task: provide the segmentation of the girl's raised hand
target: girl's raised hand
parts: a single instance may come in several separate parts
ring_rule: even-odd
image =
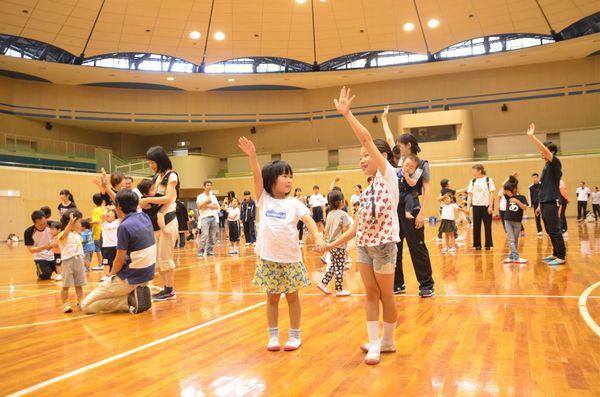
[[[385,106],[382,114],[381,117],[382,119],[386,119],[389,112],[389,105]]]
[[[343,86],[340,92],[339,99],[334,99],[334,104],[338,112],[344,115],[348,114],[350,111],[350,107],[351,103],[355,96],[350,96],[350,90]]]
[[[238,147],[247,155],[251,157],[256,155],[256,151],[254,143],[250,140],[245,137],[240,137],[238,141]]]
[[[535,125],[534,123],[530,123],[529,127],[527,131],[527,133],[529,136],[534,135],[535,131]]]

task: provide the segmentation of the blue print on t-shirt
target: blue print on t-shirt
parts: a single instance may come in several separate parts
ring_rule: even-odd
[[[267,210],[266,212],[266,216],[272,218],[281,219],[285,219],[286,217],[286,213],[284,212],[280,212],[273,210]]]

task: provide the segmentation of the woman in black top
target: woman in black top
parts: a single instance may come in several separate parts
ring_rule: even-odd
[[[68,189],[64,189],[59,192],[59,194],[61,202],[57,207],[60,215],[62,216],[65,213],[70,209],[76,209],[76,205],[74,201],[74,197]]]

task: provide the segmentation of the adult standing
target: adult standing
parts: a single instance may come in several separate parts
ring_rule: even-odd
[[[586,185],[584,181],[580,181],[580,186],[576,189],[577,201],[578,199],[577,208],[577,219],[580,223],[584,221],[587,213],[587,209],[588,203],[590,197],[591,191]]]
[[[59,196],[61,201],[57,208],[59,212],[59,218],[70,209],[76,209],[76,205],[72,194],[68,189],[64,189],[59,192]]]
[[[397,244],[397,253],[394,283],[394,294],[401,294],[406,292],[402,262],[403,242],[406,238],[412,262],[419,285],[420,290],[419,295],[424,298],[430,297],[435,294],[431,263],[428,250],[425,243],[424,234],[424,222],[425,216],[424,212],[430,195],[430,182],[431,176],[428,161],[420,160],[418,166],[422,171],[421,177],[417,183],[417,190],[422,196],[422,202],[420,206],[417,200],[413,210],[413,219],[406,219],[405,214],[405,203],[401,197],[397,208],[400,227],[400,240]],[[399,136],[395,142],[387,120],[389,106],[384,109],[382,120],[387,141],[390,147],[399,147],[401,164],[405,157],[411,154],[417,155],[421,150],[415,137],[406,133]],[[399,177],[403,174],[399,173]]]
[[[592,198],[592,204],[594,216],[596,220],[597,221],[600,216],[600,192],[598,186],[594,186],[594,190],[591,194]]]
[[[560,161],[556,155],[557,151],[557,147],[554,143],[547,141],[543,143],[535,137],[535,126],[532,122],[527,131],[528,136],[540,152],[542,157],[545,161],[545,165],[541,177],[541,183],[539,195],[540,206],[535,211],[541,214],[544,224],[545,229],[550,237],[553,247],[553,254],[543,259],[550,265],[560,265],[566,263],[566,249],[563,237],[561,233],[559,218],[559,208],[561,196],[559,188],[560,182],[562,175],[562,166]]]
[[[538,238],[542,238],[543,234],[542,232],[541,217],[539,213],[535,211],[536,208],[539,207],[539,193],[541,185],[539,181],[539,173],[533,173],[531,177],[532,177],[532,184],[528,186],[529,196],[529,203],[531,208],[534,209],[535,215],[535,219]]]
[[[214,246],[219,226],[219,212],[220,207],[217,198],[212,192],[212,181],[206,180],[203,185],[204,187],[204,192],[198,195],[196,202],[199,212],[200,232],[201,234],[197,256],[203,257],[205,252],[207,256],[214,256]]]
[[[569,203],[568,192],[567,186],[563,179],[560,179],[559,184],[560,197],[559,204],[559,210],[560,226],[563,238],[568,238],[568,225],[566,219],[566,209]]]
[[[475,164],[472,168],[472,174],[473,178],[470,182],[467,190],[468,196],[468,208],[472,208],[473,212],[473,247],[477,250],[482,250],[481,239],[481,224],[483,221],[485,234],[485,249],[489,250],[493,247],[492,232],[492,216],[495,201],[494,197],[495,187],[492,179],[486,175],[483,165],[479,164]]]
[[[156,193],[154,197],[147,197],[139,200],[139,205],[143,208],[149,204],[157,204],[162,205],[159,211],[164,215],[165,221],[165,227],[160,230],[155,232],[157,264],[163,281],[164,287],[161,291],[151,297],[155,301],[163,301],[176,299],[176,295],[174,291],[174,275],[175,263],[173,259],[173,255],[176,243],[179,235],[178,222],[176,215],[176,201],[178,197],[178,188],[179,184],[178,175],[172,169],[172,164],[165,150],[160,145],[149,148],[146,154],[146,158],[151,169],[155,174],[153,178]]]

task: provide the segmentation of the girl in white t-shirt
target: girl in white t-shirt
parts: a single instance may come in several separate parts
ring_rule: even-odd
[[[109,208],[103,216],[103,220],[101,225],[102,229],[102,246],[101,250],[102,254],[104,270],[104,276],[99,280],[102,282],[108,279],[110,272],[112,269],[113,263],[116,257],[117,245],[117,232],[120,222],[117,217],[117,213],[115,209]]]
[[[393,290],[394,274],[399,238],[399,224],[397,212],[399,197],[399,190],[393,153],[387,142],[381,139],[373,139],[368,130],[355,118],[350,109],[350,104],[354,97],[350,97],[350,90],[343,87],[340,93],[339,99],[334,99],[335,107],[347,120],[362,146],[360,153],[360,166],[365,175],[374,176],[370,184],[361,195],[357,220],[348,231],[335,241],[327,245],[327,250],[342,245],[356,235],[357,257],[358,266],[366,291],[366,312],[369,343],[360,347],[367,354],[365,360],[366,364],[379,364],[381,352],[395,352],[394,333],[396,325],[397,314]],[[381,341],[379,337],[379,304],[381,300],[383,311],[383,333]]]
[[[446,247],[441,250],[442,253],[456,253],[455,237],[455,233],[457,230],[455,219],[456,219],[456,211],[461,210],[458,205],[454,202],[452,193],[447,193],[436,199],[441,202],[441,221],[439,231],[445,235]]]
[[[289,307],[290,329],[284,350],[289,351],[298,349],[301,345],[300,332],[301,308],[298,290],[311,284],[302,257],[297,230],[297,221],[302,220],[315,240],[315,245],[323,251],[325,244],[319,233],[315,222],[310,215],[309,209],[298,200],[288,196],[292,188],[293,172],[289,164],[284,161],[276,160],[267,164],[261,169],[257,159],[256,150],[253,142],[242,136],[237,143],[240,149],[247,154],[253,172],[255,193],[260,221],[256,249],[258,260],[254,278],[252,284],[267,293],[267,318],[269,338],[267,349],[271,351],[280,351],[278,320],[278,307],[281,294],[285,294]]]
[[[230,206],[227,213],[227,221],[229,232],[229,240],[231,245],[230,249],[229,254],[234,255],[239,254],[240,228],[239,222],[240,218],[240,209],[238,206],[238,199],[234,197],[231,199]]]
[[[356,184],[353,189],[354,189],[353,195],[351,196],[350,201],[351,206],[354,208],[355,204],[359,204],[360,200],[360,196],[362,193],[362,187],[360,184]],[[351,215],[355,215],[354,213]]]

